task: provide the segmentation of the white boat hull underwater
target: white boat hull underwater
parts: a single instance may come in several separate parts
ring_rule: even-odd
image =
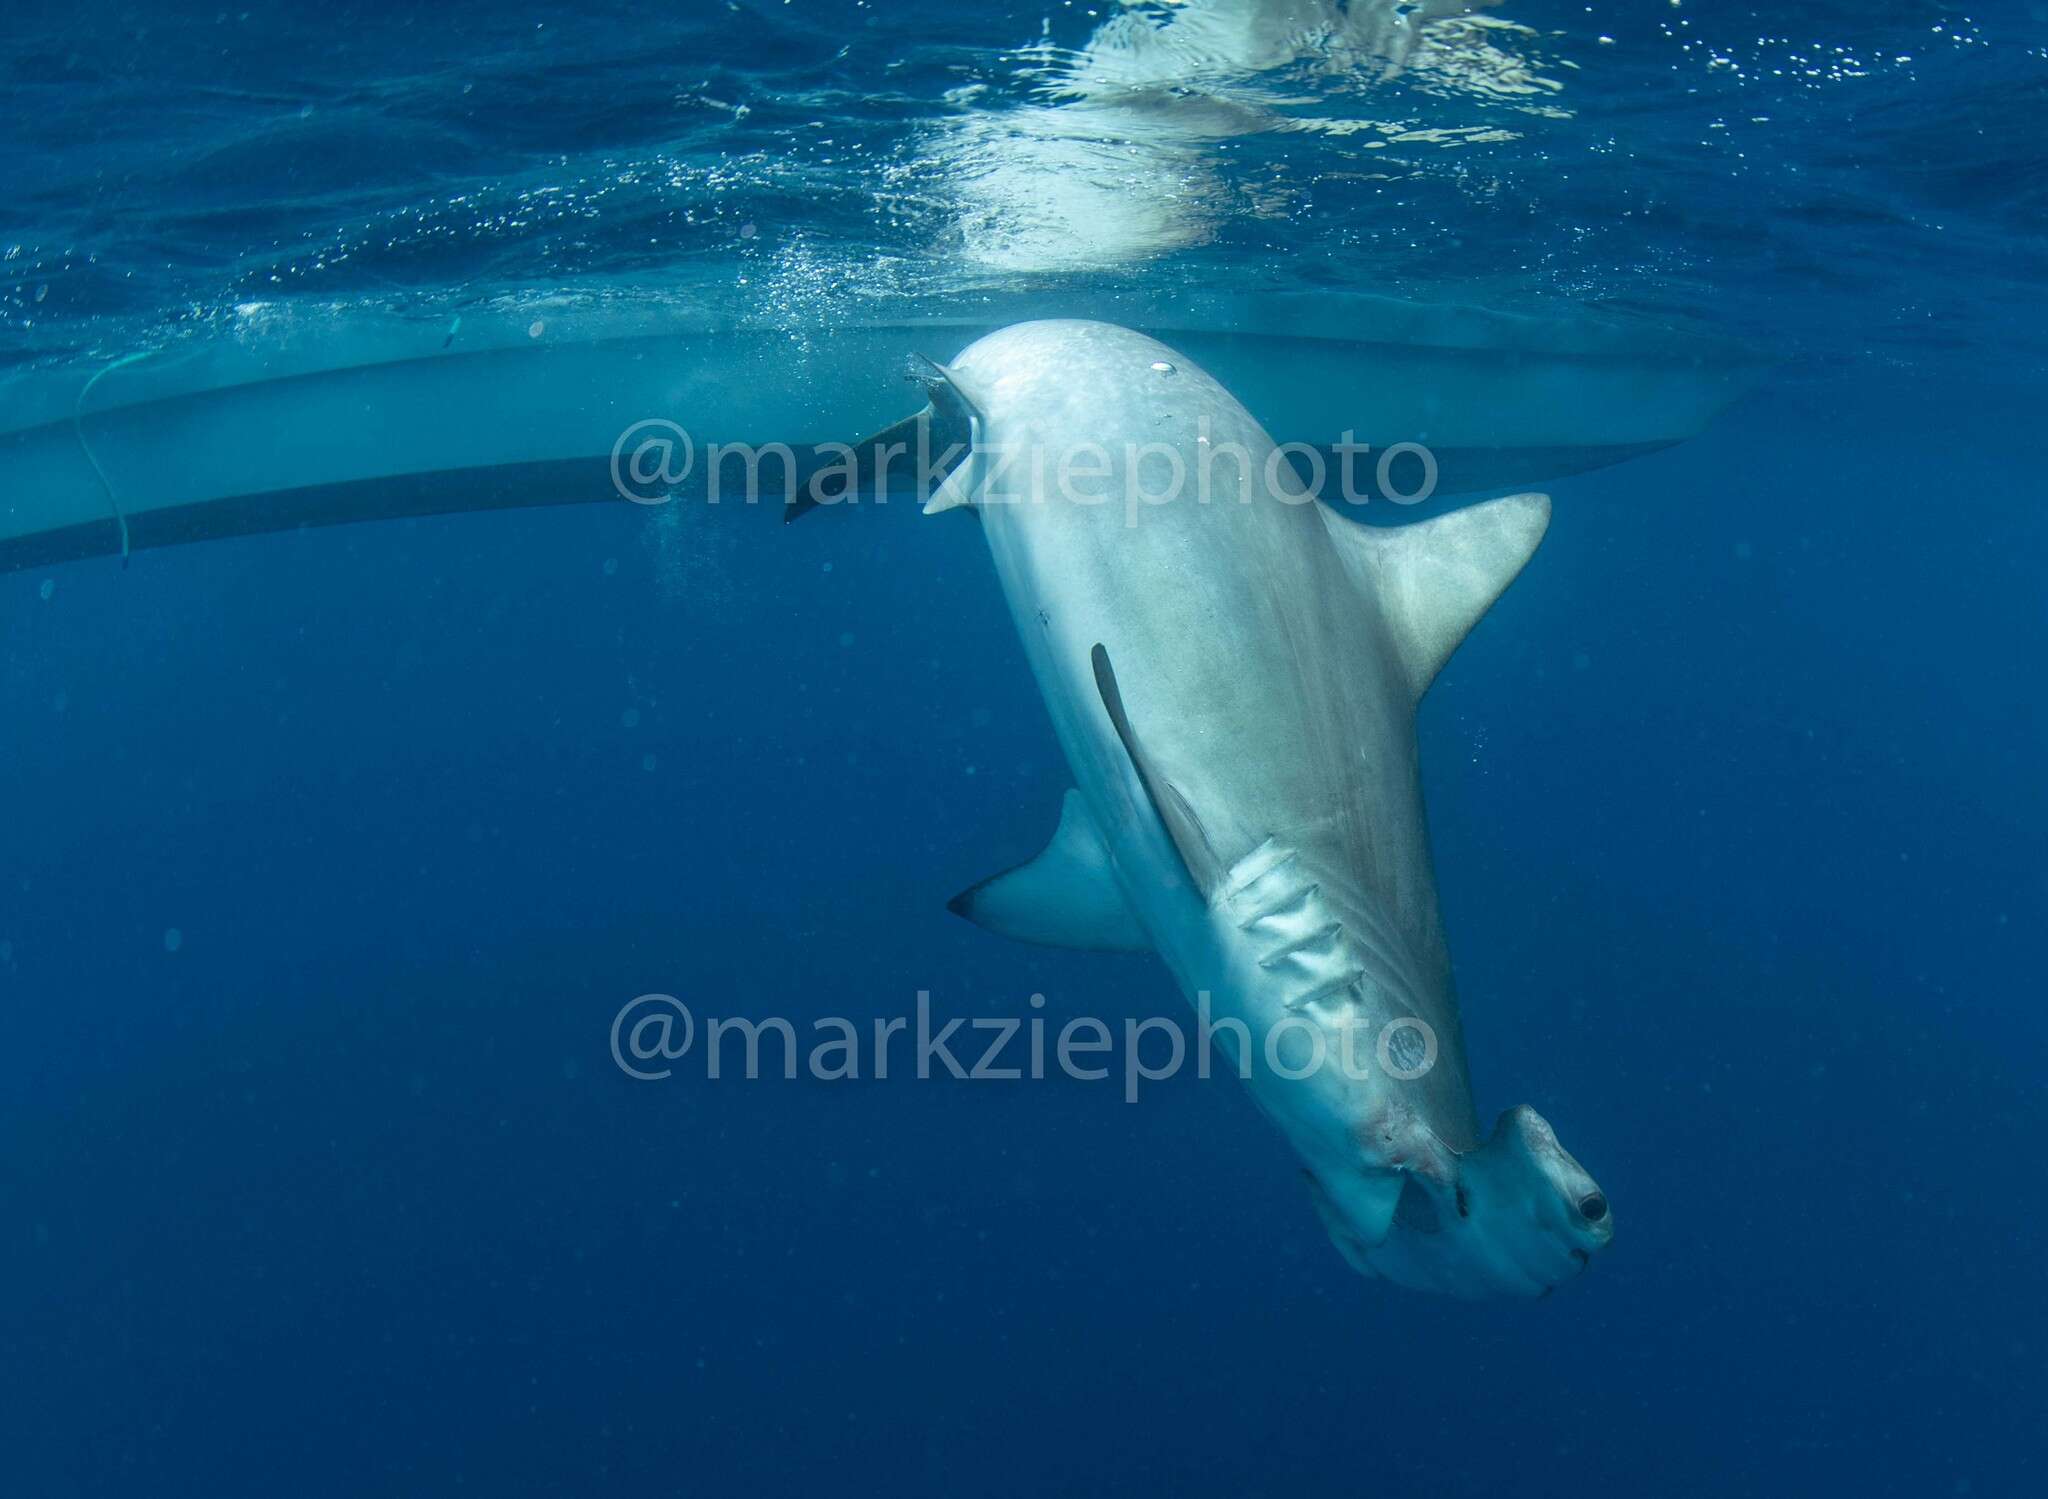
[[[1064,299],[1056,310],[1024,296],[874,308],[862,319],[795,327],[741,324],[683,312],[536,301],[434,321],[251,308],[225,332],[0,377],[0,572],[203,539],[357,520],[619,499],[613,455],[623,433],[653,418],[688,431],[697,448],[789,445],[801,471],[821,444],[879,428],[900,410],[905,356],[943,359],[988,330],[1048,313],[1101,317],[1156,333],[1214,372],[1290,444],[1427,444],[1439,462],[1438,494],[1497,491],[1619,461],[1690,437],[1753,381],[1757,365],[1745,354],[1709,340],[1579,319],[1532,318],[1356,296],[1182,297],[1169,308],[1106,297]],[[702,494],[710,466],[700,462],[676,492]]]
[[[1613,1233],[1606,1198],[1533,1110],[1514,1108],[1483,1135],[1474,1110],[1421,803],[1414,711],[1444,660],[1530,556],[1548,521],[1548,499],[1520,493],[1399,526],[1363,526],[1325,502],[1362,479],[1347,455],[1408,443],[1430,448],[1437,491],[1486,491],[1607,464],[1687,438],[1746,387],[1755,367],[1725,349],[1584,326],[1354,302],[1345,321],[1292,304],[1214,305],[1163,342],[1106,321],[922,318],[809,331],[733,327],[651,331],[535,317],[429,341],[415,325],[352,329],[308,345],[214,344],[15,378],[0,439],[0,571],[213,537],[383,517],[620,498],[625,440],[651,418],[690,432],[695,447],[787,444],[789,473],[758,469],[747,498],[770,497],[789,520],[822,502],[888,497],[891,467],[849,463],[843,438],[901,412],[905,354],[932,397],[924,412],[880,431],[967,453],[950,473],[912,472],[908,488],[932,508],[976,514],[1076,784],[1044,854],[955,898],[952,909],[1007,936],[1076,947],[1157,951],[1298,1157],[1317,1211],[1349,1264],[1399,1284],[1463,1295],[1542,1294],[1577,1274]],[[1325,469],[1320,501],[1303,491],[1302,459]],[[1086,448],[1102,456],[1070,475],[1059,460]],[[1160,465],[1183,477],[1162,499]],[[1252,408],[1286,434],[1284,454]]]

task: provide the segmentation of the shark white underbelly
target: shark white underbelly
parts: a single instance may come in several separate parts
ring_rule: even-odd
[[[1332,1238],[1355,1267],[1405,1284],[1463,1294],[1538,1294],[1577,1273],[1612,1234],[1606,1199],[1533,1110],[1513,1109],[1482,1139],[1473,1107],[1420,797],[1414,708],[1446,657],[1528,558],[1548,521],[1547,499],[1517,495],[1407,528],[1363,528],[1309,497],[1256,420],[1205,372],[1144,335],[1101,323],[1044,322],[1017,325],[976,341],[934,380],[935,398],[968,415],[973,449],[929,508],[974,507],[1075,782],[1057,834],[1040,858],[962,894],[952,908],[1006,935],[1068,946],[1157,950],[1185,992],[1232,1042],[1231,1019],[1243,1025],[1242,1069],[1255,1098],[1295,1148]]]

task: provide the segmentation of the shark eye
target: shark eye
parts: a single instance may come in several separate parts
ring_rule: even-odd
[[[1578,1204],[1578,1210],[1585,1220],[1592,1223],[1597,1223],[1604,1219],[1608,1212],[1608,1203],[1602,1194],[1594,1192],[1581,1199]]]

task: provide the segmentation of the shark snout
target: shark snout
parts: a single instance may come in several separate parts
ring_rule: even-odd
[[[1544,1284],[1555,1284],[1566,1263],[1571,1275],[1585,1269],[1595,1254],[1612,1242],[1615,1221],[1609,1199],[1585,1168],[1560,1144],[1553,1128],[1534,1110],[1522,1105],[1503,1114],[1490,1141],[1471,1157],[1504,1219],[1497,1230],[1506,1254]]]
[[[1404,1185],[1385,1240],[1370,1253],[1371,1268],[1401,1283],[1467,1297],[1498,1295],[1540,1296],[1581,1275],[1614,1235],[1613,1211],[1605,1192],[1559,1142],[1549,1124],[1532,1110],[1522,1106],[1504,1114],[1492,1134],[1479,1148],[1457,1155],[1453,1177],[1447,1182],[1411,1171],[1404,1173]]]
[[[1534,1110],[1525,1105],[1509,1110],[1496,1127],[1496,1138],[1505,1137],[1526,1161],[1535,1181],[1531,1188],[1538,1196],[1546,1185],[1554,1195],[1551,1205],[1569,1225],[1605,1244],[1613,1235],[1610,1201],[1584,1167],[1560,1144],[1553,1128]]]

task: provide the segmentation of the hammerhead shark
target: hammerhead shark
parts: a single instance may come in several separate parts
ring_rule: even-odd
[[[1529,559],[1549,523],[1548,497],[1519,493],[1406,526],[1363,526],[1316,497],[1251,413],[1200,367],[1148,336],[1100,322],[1037,320],[992,332],[923,374],[931,403],[919,417],[963,438],[961,457],[924,507],[976,515],[1074,782],[1051,841],[1036,858],[956,896],[952,911],[1009,937],[1078,949],[1156,951],[1299,1159],[1313,1202],[1338,1250],[1356,1270],[1410,1287],[1467,1296],[1543,1294],[1579,1273],[1614,1232],[1607,1198],[1534,1109],[1514,1107],[1482,1136],[1474,1106],[1421,800],[1416,708],[1447,659]]]
[[[838,444],[786,446],[788,519],[835,500],[888,496],[887,455],[916,442],[925,509],[976,515],[1074,781],[1051,841],[1036,859],[961,893],[950,909],[998,934],[1071,948],[1157,952],[1293,1151],[1336,1248],[1361,1273],[1458,1295],[1541,1294],[1579,1273],[1614,1232],[1608,1200],[1537,1113],[1519,1106],[1480,1134],[1421,806],[1416,706],[1453,651],[1526,563],[1549,522],[1547,497],[1520,493],[1400,527],[1366,526],[1343,515],[1309,483],[1333,452],[1348,466],[1353,444],[1276,443],[1242,403],[1191,359],[1140,333],[1103,322],[1049,319],[981,329],[949,365],[920,365],[929,404],[838,461]],[[0,568],[305,523],[589,498],[587,432],[546,426],[561,378],[628,374],[667,365],[593,345],[515,378],[503,350],[478,354],[468,383],[431,358],[217,387],[87,413],[94,375],[59,416],[0,432],[0,471],[23,478],[0,504]],[[1374,402],[1399,392],[1359,343],[1321,351],[1313,339],[1269,343],[1232,378],[1273,383],[1323,410],[1304,430],[1316,438],[1369,387]],[[1619,459],[1629,446],[1519,448],[1502,438],[1501,452],[1559,473]],[[405,435],[392,473],[360,469],[364,415],[378,431]],[[486,452],[449,413],[454,397],[502,405]],[[292,464],[268,447],[210,441],[214,428],[292,434]],[[724,384],[802,405],[835,385]],[[840,353],[862,365],[888,330],[863,329]],[[1434,389],[1408,393],[1412,412],[1460,404]],[[917,325],[917,340],[970,336],[939,321]],[[136,487],[145,458],[177,482]],[[156,461],[201,446],[219,463]],[[1246,357],[1220,336],[1202,346],[1219,359]],[[317,410],[351,414],[355,425],[308,421]],[[1685,387],[1693,416],[1710,387]],[[592,400],[600,427],[618,402]],[[1466,489],[1493,470],[1468,463]],[[1358,474],[1335,476],[1344,501]]]

